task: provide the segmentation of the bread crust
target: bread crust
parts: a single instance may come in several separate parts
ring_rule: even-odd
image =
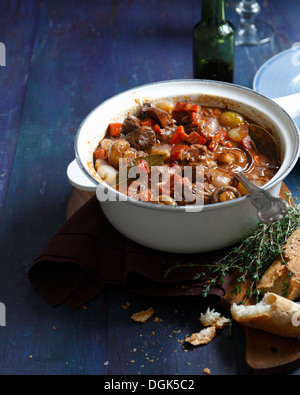
[[[232,318],[239,323],[246,326],[275,334],[284,337],[290,337],[295,338],[300,336],[300,305],[288,299],[270,292],[267,292],[261,302],[255,305],[247,306],[239,306],[234,303],[231,309]]]
[[[261,292],[262,296],[268,292],[272,292],[282,296],[284,289],[285,291],[285,298],[292,300],[297,300],[300,296],[300,226],[288,239],[283,249],[284,253],[284,263],[280,257],[278,257],[264,274],[261,279],[257,287],[257,289]],[[289,276],[292,271],[293,275]]]

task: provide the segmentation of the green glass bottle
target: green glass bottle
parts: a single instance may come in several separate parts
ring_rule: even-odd
[[[225,11],[225,0],[202,0],[202,20],[194,26],[193,39],[193,56],[194,78],[199,79],[208,79],[229,82],[233,82],[234,58],[235,41],[234,38],[234,29],[231,23],[226,20]]]

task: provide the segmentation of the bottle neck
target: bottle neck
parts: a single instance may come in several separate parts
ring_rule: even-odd
[[[202,0],[202,21],[203,23],[212,24],[218,24],[224,22],[225,22],[226,17],[225,16],[225,0]]]

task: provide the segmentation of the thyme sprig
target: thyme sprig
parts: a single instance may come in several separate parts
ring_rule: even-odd
[[[274,223],[268,225],[259,223],[250,235],[245,238],[238,244],[233,247],[220,259],[211,264],[203,265],[191,263],[183,265],[177,264],[171,268],[166,273],[166,277],[174,269],[185,267],[201,267],[201,271],[194,276],[192,280],[200,280],[205,277],[205,282],[203,292],[203,298],[207,296],[211,287],[218,283],[224,283],[226,274],[230,272],[237,274],[236,283],[231,292],[238,294],[241,292],[241,286],[248,280],[250,284],[247,294],[248,297],[254,296],[258,299],[259,293],[256,289],[256,285],[260,280],[263,275],[277,257],[281,257],[282,264],[286,265],[283,248],[286,243],[288,238],[300,225],[300,206],[290,206],[284,218]],[[288,290],[289,283],[287,281],[283,287],[282,293],[284,297]],[[288,278],[294,274],[290,271]]]

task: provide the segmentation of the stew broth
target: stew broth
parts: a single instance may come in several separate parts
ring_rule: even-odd
[[[203,204],[210,204],[235,199],[248,194],[247,190],[234,178],[237,172],[243,171],[251,181],[261,187],[279,171],[280,163],[276,152],[263,152],[257,148],[249,133],[249,129],[253,123],[242,114],[226,109],[215,107],[201,106],[192,102],[163,102],[154,104],[146,102],[135,115],[128,115],[122,123],[109,123],[105,137],[94,152],[94,165],[97,172],[103,180],[128,196],[147,202],[177,206],[177,205],[198,204],[197,196],[201,196]],[[201,169],[201,177],[197,178],[197,169]],[[129,174],[134,167],[136,173]],[[121,181],[120,174],[126,175]]]

